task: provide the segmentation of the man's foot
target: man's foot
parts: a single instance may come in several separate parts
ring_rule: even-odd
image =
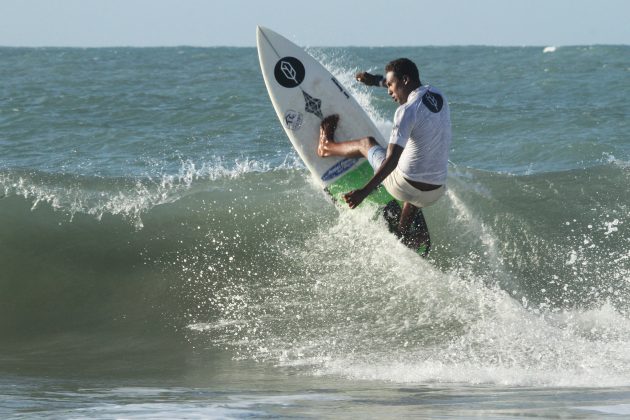
[[[333,142],[334,144],[334,135],[339,119],[339,114],[332,114],[323,119],[320,125],[320,135],[318,148],[317,152],[319,157],[325,157],[330,155],[329,151],[327,149],[327,144]]]

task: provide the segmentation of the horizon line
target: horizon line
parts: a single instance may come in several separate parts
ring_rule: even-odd
[[[415,48],[422,47],[439,48],[462,47],[482,47],[505,48],[542,48],[553,47],[557,48],[576,47],[587,47],[604,46],[608,47],[621,46],[630,46],[630,44],[618,43],[569,44],[555,44],[552,43],[548,44],[435,44],[413,45],[380,45],[376,46],[372,45],[301,45],[302,48],[404,48]],[[72,49],[96,49],[119,48],[139,49],[144,48],[229,48],[258,48],[254,45],[204,45],[184,44],[162,45],[95,45],[91,46],[71,45],[4,45],[0,44],[0,48],[47,49],[63,48]]]

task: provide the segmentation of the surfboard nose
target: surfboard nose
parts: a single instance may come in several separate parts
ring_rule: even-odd
[[[268,28],[265,27],[260,25],[257,25],[256,28],[256,35],[257,45],[260,46],[261,42],[261,41],[265,36],[266,33],[270,33],[269,32]]]
[[[261,25],[257,25],[256,28],[257,37],[259,37],[262,35],[271,36],[269,35],[274,35],[278,36],[274,31],[266,27]]]

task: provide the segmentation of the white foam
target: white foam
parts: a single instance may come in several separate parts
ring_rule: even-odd
[[[557,48],[554,46],[548,46],[543,49],[543,53],[553,53],[555,52]]]
[[[223,329],[227,327],[239,324],[239,322],[235,320],[221,320],[214,323],[202,323],[204,322],[190,324],[185,327],[193,331],[200,332],[204,332]]]
[[[495,302],[495,308],[489,307],[486,314],[471,325],[466,334],[446,343],[407,350],[399,348],[376,354],[365,354],[360,352],[320,359],[320,365],[314,370],[317,374],[336,375],[358,380],[379,380],[400,383],[425,383],[429,382],[475,384],[494,384],[512,386],[608,387],[630,385],[629,371],[630,359],[626,349],[630,343],[630,322],[610,308],[603,308],[589,312],[566,312],[551,321],[544,316],[532,314],[506,297]]]
[[[309,330],[302,339],[299,331],[278,331],[276,336],[260,337],[265,351],[259,358],[276,360],[285,365],[308,367],[317,375],[333,375],[358,380],[376,380],[400,383],[433,383],[493,384],[515,386],[605,387],[630,385],[630,320],[608,303],[593,309],[550,310],[544,305],[523,304],[502,290],[485,285],[483,280],[471,275],[462,276],[462,266],[450,273],[442,272],[404,247],[382,227],[370,220],[370,209],[360,211],[341,211],[338,223],[308,243],[309,254],[302,256],[305,261],[317,254],[323,259],[313,262],[320,265],[330,255],[325,271],[316,276],[312,294],[306,302],[286,302],[282,315],[296,319],[290,308],[297,307]],[[307,322],[315,315],[319,323]]]

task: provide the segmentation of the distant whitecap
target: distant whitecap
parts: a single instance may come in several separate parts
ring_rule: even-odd
[[[548,46],[543,49],[543,53],[552,53],[556,51],[556,47],[554,46]]]

